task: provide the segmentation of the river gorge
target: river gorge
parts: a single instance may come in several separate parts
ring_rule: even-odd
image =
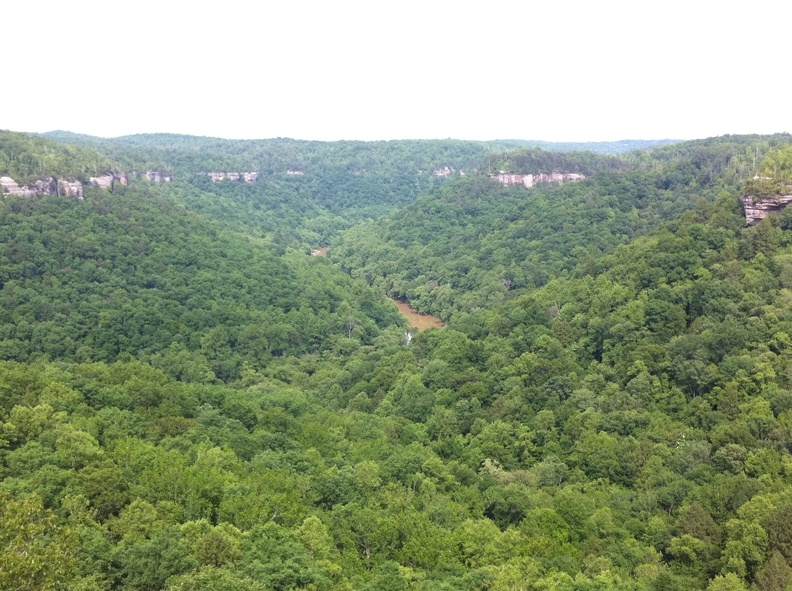
[[[411,327],[415,328],[419,331],[431,328],[442,328],[445,326],[444,322],[437,317],[430,314],[423,314],[416,311],[405,301],[391,297],[391,299],[397,306],[400,312],[409,322]],[[328,245],[311,251],[311,256],[317,256],[322,257],[327,256],[329,249]]]

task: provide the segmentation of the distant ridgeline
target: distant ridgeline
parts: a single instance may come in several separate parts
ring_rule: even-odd
[[[444,176],[454,171],[469,170],[489,155],[523,147],[514,141],[486,142],[455,140],[344,141],[326,142],[281,138],[250,140],[235,140],[167,134],[146,134],[107,139],[53,131],[46,136],[64,144],[93,148],[122,163],[121,170],[134,168],[138,162],[152,162],[178,174],[203,176],[248,171],[257,171],[257,181],[282,175],[315,177],[344,172],[354,176],[399,177],[405,173]],[[214,182],[233,180],[225,176],[211,178]]]
[[[746,220],[749,225],[755,225],[772,213],[781,213],[792,201],[792,146],[789,145],[769,152],[766,156],[761,169],[754,177],[745,182],[741,201],[744,209]]]

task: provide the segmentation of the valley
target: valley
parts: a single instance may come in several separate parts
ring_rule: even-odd
[[[161,134],[105,139],[58,132],[41,136],[0,131],[0,177],[5,177],[0,212],[0,588],[120,591],[517,591],[783,591],[792,585],[792,213],[783,208],[792,177],[792,140],[788,134],[733,136],[683,142],[619,142],[585,146],[443,140],[376,142],[306,142],[295,140],[228,140]],[[83,199],[33,188],[41,178],[79,181]],[[128,182],[90,183],[123,170]],[[136,171],[157,171],[166,182],[155,182]]]
[[[440,319],[429,314],[422,314],[414,310],[407,302],[394,298],[390,298],[396,305],[400,313],[408,321],[408,326],[413,327],[420,331],[429,328],[441,328],[445,325]],[[323,257],[328,255],[329,247],[325,246],[311,251],[311,256],[318,256]]]

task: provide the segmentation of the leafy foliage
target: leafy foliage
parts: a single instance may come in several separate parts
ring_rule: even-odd
[[[49,139],[0,130],[0,176],[10,176],[20,183],[24,184],[36,179],[44,177],[74,176],[84,178],[91,176],[98,176],[118,169],[118,165],[105,155],[91,148],[71,145],[63,145]]]
[[[710,178],[685,160],[696,147],[657,157],[635,155],[630,169],[600,173],[584,183],[529,191],[502,187],[481,176],[447,182],[397,215],[348,231],[330,251],[347,267],[286,248],[281,241],[243,234],[239,211],[197,214],[190,187],[134,185],[111,193],[89,190],[85,202],[48,198],[2,201],[2,355],[0,381],[0,587],[12,589],[299,589],[534,590],[786,589],[792,580],[792,314],[792,241],[783,215],[746,229],[728,166]],[[380,289],[398,289],[430,271],[440,277],[430,305],[446,300],[451,322],[442,330],[426,330],[406,343],[403,326]],[[491,267],[547,270],[507,287]],[[705,153],[726,154],[733,142],[705,141]],[[239,186],[225,195],[227,208],[246,190]],[[283,191],[283,210],[300,207]],[[504,293],[486,292],[498,280]]]
[[[792,185],[792,146],[788,145],[768,152],[763,162],[762,168],[757,175],[746,181],[743,191],[746,194],[761,198],[790,192]]]
[[[318,259],[309,261],[302,255],[279,257],[271,244],[242,237],[186,211],[178,202],[165,198],[149,185],[139,184],[112,194],[96,190],[84,202],[54,198],[7,201],[1,204],[0,297],[3,303],[0,319],[0,356],[23,361],[46,355],[56,359],[113,361],[123,355],[150,359],[183,375],[238,376],[245,362],[260,364],[272,356],[333,350],[341,334],[370,343],[385,326],[399,321],[395,311],[382,295],[353,282]],[[351,317],[356,321],[352,335],[344,328]]]

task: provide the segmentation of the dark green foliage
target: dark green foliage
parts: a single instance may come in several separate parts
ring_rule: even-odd
[[[742,155],[710,168],[737,146],[755,145],[732,139],[665,148],[656,156],[631,156],[631,170],[607,172],[576,185],[527,191],[501,187],[483,176],[447,182],[398,215],[347,234],[330,259],[343,256],[351,277],[330,260],[287,249],[281,241],[241,235],[247,208],[265,197],[269,189],[133,185],[116,193],[89,192],[84,203],[60,199],[6,200],[0,209],[2,248],[0,403],[0,540],[3,588],[88,590],[397,589],[426,591],[534,589],[683,590],[784,590],[792,580],[792,393],[792,238],[778,219],[745,229],[732,179]],[[451,311],[449,327],[417,333],[408,345],[393,305],[359,278]],[[196,215],[197,201],[216,189],[228,211]],[[282,213],[303,207],[291,198],[306,188],[282,192]]]
[[[144,591],[150,589],[162,589],[168,578],[196,568],[197,564],[190,559],[187,547],[181,540],[177,529],[169,527],[151,539],[128,545],[122,544],[117,547],[116,556],[120,569],[120,588],[124,589]]]
[[[536,174],[556,172],[573,173],[581,173],[589,176],[597,172],[605,172],[627,168],[627,163],[622,159],[613,156],[609,157],[599,155],[593,152],[557,152],[535,148],[527,150],[512,152],[501,155],[497,160],[491,158],[493,170],[504,171],[517,174]]]
[[[765,198],[789,193],[792,189],[792,146],[787,145],[770,151],[763,160],[762,167],[754,177],[746,180],[742,193],[758,198]]]
[[[450,183],[379,225],[363,225],[345,234],[333,250],[333,256],[352,272],[398,297],[406,298],[417,309],[450,318],[457,311],[469,312],[491,307],[577,268],[592,272],[592,260],[626,240],[659,225],[663,219],[695,206],[688,194],[662,191],[655,187],[652,178],[642,173],[624,177],[607,175],[557,188],[506,188],[489,179],[473,178]],[[677,269],[679,262],[670,258],[651,268],[655,272]]]
[[[119,165],[102,153],[91,148],[61,144],[51,140],[33,136],[0,130],[0,176],[9,176],[22,185],[40,178],[69,176],[77,177],[84,181],[91,176],[97,176],[119,170]]]
[[[298,254],[290,260],[277,256],[271,244],[244,238],[190,213],[171,199],[162,198],[150,187],[138,185],[117,196],[97,191],[83,202],[49,197],[27,202],[9,200],[2,203],[0,259],[6,272],[1,295],[4,313],[0,316],[0,356],[21,361],[45,355],[54,358],[112,361],[125,354],[148,359],[180,377],[200,381],[238,377],[244,362],[260,366],[273,356],[331,349],[341,334],[370,342],[383,326],[398,321],[391,305],[338,272]],[[163,393],[150,390],[125,399],[128,406],[159,406],[163,401]],[[343,328],[349,317],[355,318],[356,332],[349,336]],[[365,304],[365,313],[356,306]]]

